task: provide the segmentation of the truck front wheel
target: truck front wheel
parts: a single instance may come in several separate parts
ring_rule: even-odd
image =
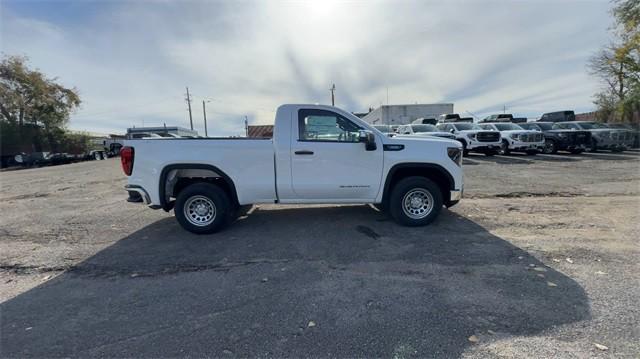
[[[443,205],[443,201],[442,194],[438,185],[432,181],[425,177],[413,176],[402,179],[394,186],[389,199],[389,211],[394,220],[400,224],[407,226],[421,226],[429,224],[437,217],[441,210]]]
[[[231,208],[228,196],[221,188],[215,185],[207,183],[196,183],[185,188],[178,194],[174,209],[175,216],[180,225],[185,229],[193,233],[200,234],[214,233],[223,228],[227,221]]]

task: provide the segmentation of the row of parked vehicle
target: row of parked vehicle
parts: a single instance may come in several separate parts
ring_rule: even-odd
[[[562,151],[578,154],[585,151],[609,150],[613,152],[621,152],[628,149],[639,147],[640,129],[630,124],[613,123],[601,123],[590,121],[576,121],[573,111],[561,111],[543,115],[538,121],[528,122],[526,118],[515,118],[510,114],[501,114],[491,115],[476,123],[472,117],[463,118],[456,114],[444,114],[436,118],[420,118],[407,125],[374,125],[377,129],[391,136],[435,136],[458,140],[463,146],[465,156],[473,152],[492,156],[499,153],[508,155],[512,152],[523,152],[529,155],[534,155],[538,153],[553,154]]]

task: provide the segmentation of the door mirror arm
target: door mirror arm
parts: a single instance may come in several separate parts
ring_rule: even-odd
[[[366,151],[374,151],[377,149],[377,145],[375,141],[375,136],[371,131],[365,130],[359,130],[359,142],[361,142],[365,143],[365,147]]]

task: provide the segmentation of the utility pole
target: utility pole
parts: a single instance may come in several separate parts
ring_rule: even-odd
[[[503,114],[506,113],[506,105],[503,105]]]
[[[202,101],[203,111],[204,123],[205,137],[208,137],[207,127],[207,123],[206,112],[205,100]]]
[[[244,120],[245,126],[245,134],[247,138],[248,136],[248,119],[246,115],[244,116],[245,118],[245,122]]]
[[[389,90],[387,85],[386,90],[386,104],[389,105]]]
[[[331,95],[332,106],[335,106],[335,100],[334,93],[336,89],[335,83],[334,85],[333,83],[331,89],[330,87]]]
[[[191,106],[191,100],[188,87],[186,87],[186,92],[187,90],[186,97],[187,95],[186,101],[188,105],[188,107],[190,123],[191,130],[193,130],[193,124]]]

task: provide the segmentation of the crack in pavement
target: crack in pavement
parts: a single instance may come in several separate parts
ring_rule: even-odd
[[[234,262],[222,262],[206,264],[177,264],[169,265],[151,270],[136,270],[135,268],[115,267],[87,264],[48,267],[44,266],[32,266],[16,264],[0,264],[0,271],[10,272],[15,274],[22,275],[38,274],[52,272],[64,272],[81,276],[106,278],[113,277],[154,277],[174,274],[205,271],[220,271],[227,272],[234,268],[258,264],[266,264],[285,263],[292,260],[286,259],[268,259],[260,258]]]

